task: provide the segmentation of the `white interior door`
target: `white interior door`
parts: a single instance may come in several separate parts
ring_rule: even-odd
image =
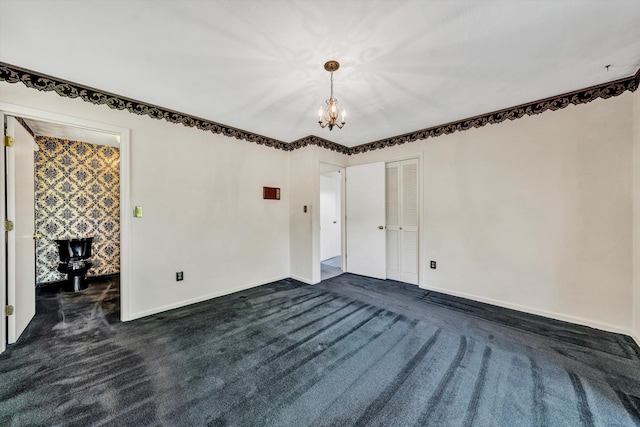
[[[346,168],[346,270],[351,273],[382,279],[386,279],[386,237],[384,228],[385,220],[385,166],[384,162],[350,167]]]
[[[6,259],[7,233],[0,231],[0,307],[3,311],[0,315],[0,352],[4,352],[6,348],[7,338],[7,317],[4,312],[7,302],[7,266]],[[5,149],[0,149],[0,155],[2,158],[0,161],[0,168],[2,169],[0,173],[0,187],[2,190],[2,195],[0,198],[2,221],[6,218],[6,190],[4,192],[6,180],[6,153]],[[0,128],[2,131],[2,141],[3,143],[7,132],[6,125],[6,117],[3,112],[0,112]]]
[[[419,259],[418,251],[418,159],[402,161],[386,164],[386,205],[387,221],[386,225],[387,243],[387,276],[391,279],[414,284],[418,284]]]
[[[418,253],[419,242],[418,235],[418,159],[413,159],[401,162],[401,217],[402,223],[400,253],[401,251],[401,281],[418,285],[419,258]]]
[[[7,343],[13,343],[18,339],[35,314],[35,246],[34,242],[35,214],[34,183],[34,150],[36,146],[34,140],[18,122],[12,117],[7,117],[7,134],[13,137],[13,147],[5,147],[6,171],[6,218],[14,223],[14,230],[7,232],[7,304],[14,307],[14,314],[7,317],[8,327]]]
[[[325,173],[320,176],[320,210],[321,244],[321,261],[323,261],[341,255],[341,223],[340,219],[341,213],[340,205],[341,197],[340,193],[341,183],[341,174],[336,170],[335,172]]]
[[[399,162],[395,162],[386,164],[386,246],[387,276],[389,279],[401,281],[400,252],[400,225],[401,221],[400,214],[400,205],[401,201],[400,192],[400,166]]]

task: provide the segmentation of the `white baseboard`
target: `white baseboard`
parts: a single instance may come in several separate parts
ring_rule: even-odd
[[[632,332],[630,335],[634,340],[639,347],[640,347],[640,334]]]
[[[299,276],[294,275],[290,275],[290,278],[294,279],[307,284],[312,285],[314,284],[312,280],[310,279]]]
[[[483,297],[462,292],[458,292],[432,286],[419,285],[423,289],[430,290],[446,294],[523,312],[538,315],[549,318],[586,326],[610,332],[618,333],[631,336],[640,347],[640,336],[633,331],[605,323],[597,322],[591,320],[538,309],[531,307]],[[135,313],[126,321],[137,319],[173,309],[182,307],[240,291],[260,286],[290,277],[291,278],[307,284],[314,285],[310,279],[294,275],[289,276],[281,276],[236,287],[167,305],[136,313]]]
[[[170,310],[201,302],[240,291],[260,286],[290,277],[286,275],[285,276],[281,276],[236,287],[204,295],[194,298],[147,310],[140,312],[134,313],[126,321],[137,319]]]
[[[553,319],[590,327],[604,331],[622,334],[630,336],[640,345],[640,342],[631,330],[605,323],[545,310],[538,309],[533,307],[526,306],[479,296],[462,292],[453,291],[437,287],[431,286],[420,285],[420,287],[426,290],[430,290],[450,295],[464,298],[501,307],[541,316]]]

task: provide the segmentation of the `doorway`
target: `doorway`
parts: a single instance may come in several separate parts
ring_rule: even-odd
[[[320,168],[320,247],[321,273],[321,280],[326,280],[339,275],[343,273],[343,265],[342,224],[343,168],[333,165],[321,163]]]
[[[42,126],[46,131],[40,130],[36,134],[55,134],[58,130],[70,131],[72,135],[87,134],[109,138],[114,141],[111,145],[119,148],[120,156],[118,168],[120,180],[119,185],[119,196],[115,208],[119,210],[119,219],[117,224],[113,224],[119,233],[120,240],[117,252],[120,262],[120,320],[129,320],[128,299],[128,240],[129,220],[127,214],[129,209],[129,129],[102,124],[14,105],[0,103],[0,115],[3,121],[5,116],[19,117],[35,126]],[[24,305],[30,302],[25,300],[16,300],[16,290],[27,289],[35,290],[35,279],[26,281],[15,277],[15,271],[19,268],[15,263],[17,247],[10,232],[2,233],[0,247],[2,252],[0,255],[2,271],[0,275],[0,306],[13,305],[15,312],[25,313]],[[0,352],[4,351],[7,343],[15,342],[22,331],[11,321],[10,316],[2,316],[2,323],[0,330]],[[2,186],[5,194],[2,198],[3,207],[6,212],[6,197],[17,190],[8,180]],[[35,255],[31,257],[20,257],[21,261],[26,259],[30,266],[18,266],[21,271],[27,270],[36,271]],[[4,166],[3,158],[1,175],[4,181],[6,173],[14,173]],[[71,136],[64,139],[81,140],[88,138],[75,136]],[[33,249],[33,240],[39,233],[34,233],[29,237]],[[6,213],[4,219],[9,219]],[[32,196],[31,203],[35,202]]]
[[[418,285],[419,259],[419,243],[418,228],[419,222],[418,159],[411,159],[386,163],[386,258],[387,278],[411,284]]]
[[[346,169],[346,176],[347,272],[380,279],[389,279],[417,285],[419,281],[419,159],[411,159],[386,163],[382,162],[351,166]]]
[[[55,239],[92,237],[90,261],[92,265],[86,278],[119,275],[120,253],[120,176],[119,170],[120,154],[117,135],[57,125],[53,126],[37,120],[23,119],[24,125],[33,136],[37,147],[34,163],[35,187],[36,282],[39,287],[57,285],[67,280],[67,275],[58,271],[59,251]]]

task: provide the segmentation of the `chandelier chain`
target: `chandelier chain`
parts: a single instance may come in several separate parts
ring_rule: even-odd
[[[331,85],[330,98],[333,99],[333,70],[331,73],[331,79],[330,77]]]

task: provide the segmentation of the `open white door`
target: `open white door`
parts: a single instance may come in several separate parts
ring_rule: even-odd
[[[339,171],[320,174],[320,260],[323,261],[341,255],[341,198],[341,185],[342,187],[341,174]]]
[[[14,343],[20,336],[35,314],[35,246],[34,242],[35,212],[34,185],[34,153],[35,143],[33,139],[26,131],[13,117],[6,116],[7,135],[13,137],[13,147],[5,147],[6,193],[6,219],[13,222],[14,229],[6,233],[7,245],[6,270],[7,274],[7,304],[13,307],[13,314],[7,317],[8,327],[7,343]]]
[[[386,234],[384,228],[386,222],[385,213],[385,162],[350,167],[346,168],[346,266],[347,272],[386,280]]]
[[[0,314],[0,353],[5,351],[7,340],[7,317],[4,310],[7,304],[7,288],[6,241],[7,233],[0,231],[0,308],[2,311]],[[2,158],[0,161],[0,189],[2,189],[2,195],[0,198],[2,221],[6,218],[6,194],[5,190],[6,168],[6,154],[4,149],[0,149],[0,155]],[[6,132],[6,116],[0,110],[0,128],[2,135],[1,140],[4,144]]]

